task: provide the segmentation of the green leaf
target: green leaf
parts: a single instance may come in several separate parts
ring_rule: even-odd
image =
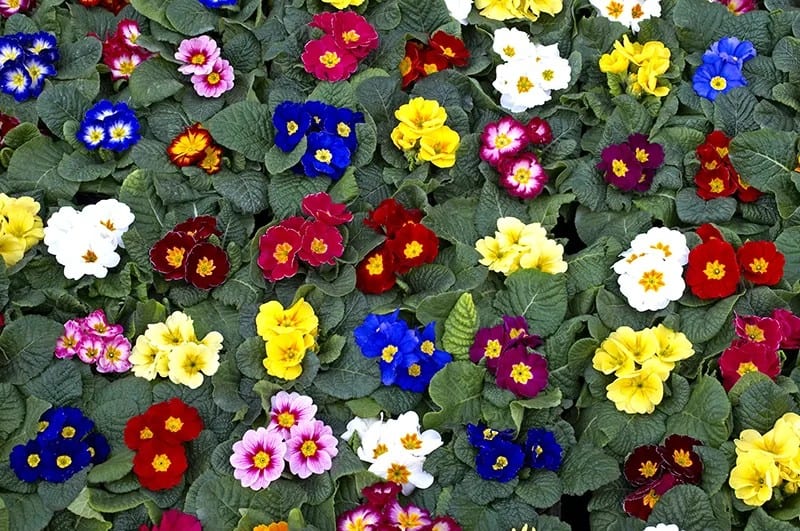
[[[98,38],[87,36],[76,42],[72,43],[60,44],[59,49],[60,58],[56,70],[58,79],[74,79],[87,77],[90,73],[94,72],[102,54],[102,44]]]
[[[244,101],[236,103],[225,108],[213,116],[206,125],[215,141],[223,146],[241,153],[249,160],[261,162],[272,144],[272,124],[268,106],[250,101]]]
[[[688,403],[683,411],[669,417],[667,424],[667,432],[689,435],[696,438],[709,445],[717,447],[729,438],[731,431],[729,419],[731,411],[731,405],[721,384],[713,377],[703,376],[696,380]]]
[[[134,453],[126,448],[115,450],[106,462],[93,466],[87,477],[88,481],[94,483],[105,483],[115,481],[124,477],[132,470]]]
[[[56,364],[52,365],[30,381],[26,386],[27,390],[34,395],[53,404],[67,404],[80,399],[83,393],[83,388],[80,372],[74,363],[59,360]]]
[[[733,137],[743,132],[759,129],[753,115],[758,101],[746,87],[740,87],[718,96],[714,103],[714,123],[715,129],[722,129],[728,136]]]
[[[308,97],[308,101],[320,101],[336,107],[343,107],[354,108],[357,104],[355,93],[351,85],[346,80],[332,83],[319,83]]]
[[[268,182],[265,176],[257,172],[251,171],[236,173],[226,171],[213,176],[214,187],[222,196],[226,198],[241,211],[245,213],[259,213],[268,207],[267,187]]]
[[[96,520],[100,522],[106,523],[104,517],[98,512],[91,508],[90,503],[89,488],[84,488],[66,509],[82,519],[91,520]],[[111,528],[111,524],[109,522],[107,530]]]
[[[18,390],[10,384],[4,383],[0,383],[0,439],[5,440],[21,426],[25,416],[25,404],[22,396]]]
[[[71,477],[66,482],[56,483],[43,481],[39,483],[37,491],[47,507],[55,511],[60,511],[66,508],[73,502],[84,488],[88,471],[84,469]]]
[[[563,490],[566,495],[581,495],[591,490],[595,490],[617,479],[620,475],[619,465],[615,459],[602,450],[588,443],[581,442],[568,450],[561,467],[560,473],[563,483]]]
[[[705,200],[699,197],[694,188],[683,188],[677,193],[675,201],[678,218],[685,223],[699,225],[705,223],[723,223],[730,220],[735,213],[737,204],[735,199],[728,197],[717,198],[709,200]]]
[[[130,93],[136,106],[146,106],[165,99],[175,94],[184,87],[175,64],[168,62],[159,56],[154,56],[136,66],[129,80]],[[212,134],[217,141],[216,136]]]
[[[566,279],[564,275],[558,274],[553,275],[532,269],[530,270],[520,270],[508,276],[505,282],[506,289],[498,293],[494,302],[495,309],[504,314],[525,316],[530,324],[532,332],[544,336],[551,334],[558,328],[562,321],[567,309]]]
[[[702,529],[710,531],[722,530],[715,517],[708,495],[698,487],[691,485],[676,485],[664,494],[653,509],[648,522],[654,525],[660,522],[669,522],[677,525],[682,529]]]
[[[280,174],[289,170],[299,163],[307,149],[307,139],[305,136],[296,147],[292,151],[288,152],[283,151],[278,145],[273,145],[267,153],[264,160],[266,165],[267,171],[272,175]]]
[[[299,213],[302,198],[311,193],[325,191],[330,181],[325,178],[316,178],[312,179],[301,175],[291,174],[272,175],[268,188],[268,194],[270,206],[276,218],[281,219]]]
[[[796,531],[797,528],[789,523],[780,521],[773,518],[765,512],[763,508],[759,507],[751,513],[744,531],[763,531],[767,530],[772,531]]]
[[[168,230],[164,220],[166,209],[158,197],[153,186],[154,175],[150,172],[145,170],[135,170],[126,177],[119,192],[119,200],[130,207],[136,218],[135,228],[148,245],[152,245],[157,240]]]
[[[64,153],[61,144],[57,144],[47,137],[37,137],[15,150],[11,159],[6,176],[4,187],[6,191],[15,192],[29,192],[37,190],[43,190],[48,198],[55,200],[60,199],[71,199],[78,189],[80,184],[67,181],[59,175],[58,168]]]
[[[475,213],[475,228],[480,235],[492,235],[496,229],[496,223],[499,218],[506,217],[514,217],[520,219],[526,219],[526,210],[524,205],[518,200],[508,195],[505,191],[501,191],[496,184],[486,181],[480,193],[479,200]],[[474,242],[463,242],[474,245]]]
[[[194,0],[173,0],[166,4],[165,16],[176,30],[184,35],[193,36],[199,35],[213,31],[216,27],[219,21],[219,16],[213,11],[208,9],[202,4]]]
[[[71,120],[82,122],[86,112],[91,106],[90,99],[83,95],[78,88],[78,81],[54,84],[47,84],[44,90],[36,101],[37,112],[50,131],[62,138],[65,123]]]
[[[63,332],[63,325],[45,317],[34,315],[28,315],[15,320],[7,324],[0,335],[0,359],[8,360],[0,376],[0,380],[17,385],[23,385],[42,372],[53,359],[53,351],[56,340]]]
[[[132,509],[150,500],[150,497],[142,491],[138,490],[122,494],[114,494],[99,489],[89,488],[89,505],[91,509],[103,513],[118,513]]]
[[[473,343],[475,335],[478,329],[478,314],[471,294],[467,292],[460,296],[444,323],[444,333],[442,337],[442,345],[445,350],[453,355],[454,359],[469,359],[469,350]]]
[[[442,204],[435,205],[429,208],[423,222],[427,226],[436,232],[437,236],[453,243],[461,243],[470,247],[474,247],[476,241],[481,237],[474,228],[473,217],[477,202],[476,198],[453,198]]]
[[[510,407],[511,415],[518,432],[521,428],[523,419],[526,411],[533,410],[549,409],[560,405],[562,400],[562,393],[560,389],[556,387],[552,387],[532,398],[523,400],[515,400],[510,403]]]
[[[728,323],[734,306],[741,295],[733,295],[708,306],[683,308],[680,312],[681,318],[681,330],[692,343],[701,343],[709,340],[719,333],[722,328]]]
[[[116,168],[116,161],[108,161],[97,164],[97,161],[82,153],[77,151],[68,155],[64,154],[58,166],[58,173],[64,180],[75,182],[89,182],[109,176]]]
[[[319,373],[313,383],[315,388],[333,397],[343,400],[366,397],[380,386],[380,374],[377,361],[363,356],[351,337],[348,337],[345,347],[340,357],[328,367],[328,369]]]
[[[786,36],[777,42],[772,53],[772,58],[778,70],[790,73],[795,73],[800,71],[800,39],[790,36]]]
[[[800,263],[800,227],[787,227],[784,231],[779,234],[775,241],[775,243],[781,253],[785,254],[786,263],[791,264],[795,264]],[[789,267],[784,270],[784,277],[791,285],[800,280],[800,268]]]
[[[486,370],[482,367],[476,365],[469,361],[452,361],[433,376],[429,388],[430,399],[441,409],[424,414],[423,425],[427,428],[459,428],[468,422],[473,422],[476,418],[480,418],[480,404]]]
[[[536,508],[541,509],[545,509],[554,505],[561,499],[562,493],[562,484],[560,479],[556,473],[548,470],[534,470],[529,478],[520,482],[514,492],[527,503]]]
[[[753,429],[763,433],[768,431],[773,427],[776,420],[786,413],[793,410],[795,405],[789,393],[780,387],[768,378],[761,378],[759,382],[754,383],[745,389],[734,404],[734,417],[738,431],[745,429]]]
[[[3,501],[8,508],[13,510],[8,510],[9,524],[9,530],[18,531],[36,531],[45,528],[53,515],[53,511],[46,506],[41,497],[37,494],[32,494],[24,495],[8,493],[2,493]]]
[[[172,164],[168,156],[167,151],[168,146],[161,142],[147,138],[142,138],[132,147],[130,155],[134,162],[139,169],[151,170],[155,172],[170,173],[178,171],[178,167]]]
[[[234,352],[242,340],[239,330],[239,312],[233,307],[210,300],[207,300],[183,310],[194,319],[196,332],[199,338],[212,331],[217,331],[221,333],[224,339],[223,348],[227,351]]]

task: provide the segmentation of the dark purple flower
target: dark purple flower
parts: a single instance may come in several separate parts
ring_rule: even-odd
[[[482,358],[486,358],[486,365],[488,370],[494,374],[501,355],[506,342],[506,333],[502,324],[491,328],[483,328],[478,331],[475,337],[473,344],[470,349],[470,360],[477,364]]]
[[[641,164],[643,168],[656,170],[661,167],[664,161],[664,152],[663,147],[659,144],[649,142],[647,136],[639,133],[636,133],[629,136],[627,143],[634,153],[635,158]]]
[[[636,189],[642,180],[646,179],[643,173],[643,168],[637,159],[633,150],[627,144],[623,143],[609,146],[603,149],[601,156],[601,161],[596,167],[605,172],[605,178],[608,183],[624,191],[630,191]]]

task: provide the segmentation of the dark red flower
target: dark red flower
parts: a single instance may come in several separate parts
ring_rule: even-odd
[[[303,212],[319,221],[336,226],[352,221],[353,217],[352,213],[348,211],[346,204],[333,202],[331,196],[325,192],[312,193],[302,198],[301,207]]]
[[[627,142],[629,146],[633,151],[636,158],[643,168],[653,170],[660,168],[664,161],[664,153],[663,148],[660,144],[649,142],[646,135],[639,133],[635,133],[630,135]]]
[[[776,352],[772,350],[766,345],[758,343],[743,342],[733,345],[726,349],[719,358],[719,365],[724,387],[728,392],[733,386],[745,373],[759,371],[775,380],[781,369],[779,357]]]
[[[446,69],[450,66],[450,63],[441,55],[436,51],[432,49],[428,49],[421,52],[420,68],[425,77],[427,76]]]
[[[259,241],[259,249],[258,264],[267,280],[274,282],[294,275],[298,271],[297,254],[302,246],[302,234],[296,230],[279,225],[268,228]]]
[[[631,191],[635,189],[645,177],[643,171],[644,169],[637,159],[634,152],[629,145],[625,143],[621,143],[608,146],[601,151],[601,161],[597,164],[597,168],[604,172],[606,182],[624,191]]]
[[[341,257],[344,251],[343,240],[341,233],[333,226],[321,221],[315,221],[307,223],[303,235],[302,245],[298,253],[298,257],[306,262],[313,267],[317,267],[323,264],[327,264],[332,265],[336,263],[336,258]]]
[[[157,428],[157,440],[166,444],[176,445],[193,440],[198,437],[204,426],[203,422],[196,408],[188,405],[176,396],[168,401],[155,404],[149,408],[145,415],[149,417],[150,422]]]
[[[702,168],[695,176],[694,180],[697,187],[697,195],[705,200],[731,196],[737,191],[738,187],[725,166],[720,166],[714,169],[710,169]]]
[[[736,174],[738,189],[737,196],[740,201],[747,203],[756,201],[762,194],[762,192],[751,186],[738,174]]]
[[[173,488],[179,484],[188,466],[184,447],[180,445],[171,445],[158,442],[151,442],[142,446],[135,455],[133,461],[133,471],[144,488],[155,491]]]
[[[697,153],[701,159],[709,160],[715,157],[724,161],[729,162],[729,146],[732,138],[727,137],[723,131],[716,130],[707,135],[704,143],[697,147]]]
[[[448,34],[442,31],[438,31],[432,35],[429,41],[429,46],[447,61],[451,66],[463,67],[467,65],[470,57],[470,54],[463,41],[457,37]]]
[[[427,263],[433,262],[438,254],[439,240],[434,232],[420,223],[408,223],[398,230],[391,239],[387,240],[386,247],[394,255],[396,272],[403,274],[407,272],[412,268]]]
[[[0,113],[0,147],[3,147],[5,144],[5,136],[15,127],[20,124],[19,120],[12,116]]]
[[[193,237],[198,243],[206,240],[213,234],[219,236],[223,233],[217,229],[217,220],[214,216],[202,215],[187,220],[175,226],[173,230],[186,233]]]
[[[421,52],[423,45],[417,41],[407,41],[405,48],[405,55],[401,61],[399,67],[400,72],[402,76],[402,88],[405,88],[419,78],[422,74]]]
[[[153,245],[149,253],[150,262],[155,270],[163,274],[166,280],[179,280],[185,278],[187,256],[191,250],[196,244],[195,239],[190,235],[184,232],[171,231]]]
[[[735,252],[730,243],[720,239],[712,238],[690,250],[688,265],[686,272],[686,282],[694,295],[702,299],[709,299],[726,297],[733,294],[736,290],[740,275]]]
[[[369,253],[358,265],[356,269],[356,287],[364,293],[371,294],[377,294],[386,292],[394,286],[396,282],[394,263],[394,259],[392,253],[388,251],[384,245],[382,245]]]
[[[553,139],[552,129],[547,121],[538,117],[534,117],[527,123],[526,128],[527,138],[531,143],[539,145],[545,145],[551,143]]]
[[[629,495],[624,499],[623,506],[625,512],[629,515],[646,521],[659,499],[669,490],[678,483],[677,479],[674,475],[667,473],[662,476],[657,480],[641,487]]]
[[[699,455],[694,451],[693,446],[702,445],[700,441],[691,437],[682,435],[670,435],[658,449],[669,472],[676,476],[679,481],[684,483],[699,484],[703,470],[703,464]]]
[[[639,486],[651,483],[661,477],[664,472],[664,463],[658,446],[651,445],[637,447],[627,458],[624,465],[624,475],[628,482],[635,486]]]
[[[394,236],[395,232],[406,224],[411,222],[416,223],[420,222],[423,216],[422,210],[414,209],[407,209],[393,198],[388,198],[383,201],[373,210],[372,210],[364,221],[365,225],[373,229],[390,237]]]
[[[745,278],[755,284],[773,286],[780,282],[783,276],[785,261],[784,255],[778,251],[774,243],[767,241],[748,241],[737,250],[737,258]]]
[[[193,248],[186,259],[186,280],[195,287],[202,289],[210,289],[223,283],[230,270],[230,264],[227,255],[223,249],[210,243],[199,243]]]
[[[401,485],[393,482],[379,482],[363,488],[361,492],[364,498],[366,498],[368,505],[380,511],[385,507],[396,501],[401,491]]]
[[[135,416],[129,419],[126,424],[123,433],[123,439],[126,446],[132,450],[138,450],[143,446],[154,442],[159,431],[156,419],[146,413],[144,414]]]

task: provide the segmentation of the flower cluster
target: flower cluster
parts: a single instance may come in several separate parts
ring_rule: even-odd
[[[571,69],[567,60],[561,57],[557,44],[545,46],[532,43],[527,33],[514,28],[500,28],[494,31],[493,49],[504,62],[496,67],[496,78],[492,86],[501,94],[500,106],[513,112],[522,112],[550,101],[553,91],[567,88],[571,78]]]
[[[260,306],[256,319],[257,334],[266,342],[266,356],[262,363],[269,375],[288,380],[295,380],[302,372],[302,362],[308,350],[316,350],[319,320],[312,306],[301,298],[285,310],[283,306],[279,301],[270,301]]]
[[[528,430],[524,445],[513,442],[513,430],[495,430],[481,423],[477,425],[468,424],[466,429],[470,444],[478,451],[475,458],[476,471],[483,479],[504,483],[513,480],[525,466],[535,469],[544,469],[558,472],[562,458],[562,448],[556,440],[554,433],[545,429],[533,428]]]
[[[277,106],[273,115],[273,124],[276,129],[275,145],[286,153],[292,151],[306,138],[306,150],[295,170],[304,172],[308,177],[328,177],[336,181],[343,175],[358,147],[356,125],[364,122],[363,114],[346,108],[339,108],[317,101],[310,101],[303,103],[285,101]]]
[[[335,82],[348,79],[358,68],[358,63],[379,46],[379,37],[372,25],[362,16],[352,11],[316,13],[308,26],[322,30],[323,37],[307,42],[301,57],[305,70],[321,81]]]
[[[129,5],[129,0],[78,0],[79,4],[87,8],[95,7],[99,6],[116,15],[126,6]]]
[[[198,0],[201,4],[207,8],[211,9],[215,9],[227,6],[235,6],[239,0]]]
[[[462,527],[453,519],[447,516],[433,517],[426,509],[413,505],[402,506],[397,499],[402,489],[397,483],[389,482],[380,482],[363,488],[361,492],[366,502],[339,515],[337,519],[337,530],[342,531],[361,529],[365,530],[382,529],[401,529],[423,531],[461,531]]]
[[[30,97],[37,98],[43,89],[45,79],[56,74],[55,64],[59,61],[59,53],[55,36],[47,32],[17,33],[0,37],[0,90],[6,94],[14,97],[17,102],[27,101]],[[19,5],[24,1],[20,0]]]
[[[411,329],[404,320],[399,319],[399,309],[387,315],[369,314],[361,325],[354,330],[355,341],[366,358],[378,358],[381,374],[381,380],[384,385],[396,385],[405,391],[424,392],[435,374],[453,359],[451,354],[435,347],[435,321],[421,329]]]
[[[756,51],[752,43],[748,41],[741,41],[734,37],[725,37],[711,45],[702,58],[702,63],[696,70],[692,79],[692,84],[696,94],[713,102],[719,94],[724,94],[735,88],[745,86],[747,82],[743,75],[742,70],[743,64],[756,56]]]
[[[206,215],[192,218],[177,225],[153,245],[149,252],[150,261],[154,269],[163,275],[166,280],[184,280],[196,288],[207,290],[216,287],[223,283],[230,269],[230,263],[226,253],[222,248],[208,241],[211,237],[222,235],[217,226],[216,217]]]
[[[482,257],[479,263],[488,267],[490,271],[502,273],[507,276],[520,269],[536,269],[549,274],[564,273],[568,267],[567,262],[563,260],[564,249],[562,245],[553,240],[547,238],[547,232],[538,222],[526,224],[514,217],[504,217],[497,220],[497,229],[493,238],[488,236],[477,241],[474,247]]]
[[[124,247],[123,236],[136,218],[127,205],[115,199],[104,199],[95,204],[86,206],[80,212],[69,206],[62,207],[50,217],[44,230],[44,241],[50,254],[55,256],[57,262],[64,266],[64,274],[67,279],[78,280],[85,275],[90,275],[100,278],[106,278],[109,269],[118,265],[120,258],[116,251],[117,247]]]
[[[356,432],[359,437],[360,445],[357,449],[357,454],[361,460],[370,464],[368,470],[386,481],[400,485],[404,495],[408,495],[416,488],[426,489],[433,484],[434,477],[423,468],[427,456],[442,445],[441,435],[435,430],[421,431],[418,414],[412,410],[401,415],[396,419],[383,420],[376,418],[363,419],[356,417],[348,423],[346,432],[342,435],[343,439],[349,441]]]
[[[618,284],[621,292],[626,298],[629,305],[638,311],[656,311],[667,307],[671,301],[677,301],[683,294],[686,286],[683,277],[683,267],[688,263],[689,251],[685,237],[681,232],[663,227],[653,227],[646,233],[637,235],[631,243],[631,247],[619,255],[622,258],[611,267],[619,275]]]
[[[620,327],[610,334],[596,350],[592,362],[593,368],[607,375],[614,374],[617,379],[606,387],[608,399],[614,403],[617,410],[630,414],[651,414],[664,397],[664,383],[669,377],[677,362],[693,356],[695,352],[691,343],[683,333],[674,331],[660,323],[659,326],[636,331],[626,326]]]
[[[34,7],[36,0],[4,0],[0,2],[0,15],[4,18],[9,18],[14,14],[26,12]]]
[[[647,445],[636,448],[626,459],[623,470],[625,478],[636,490],[625,497],[623,507],[627,514],[646,521],[659,499],[674,486],[682,484],[699,485],[703,471],[703,462],[693,446],[702,445],[701,441],[682,435],[669,435],[662,445]]]
[[[697,195],[706,200],[730,196],[735,193],[741,202],[752,202],[758,199],[762,194],[759,190],[749,185],[734,168],[729,157],[729,145],[732,140],[721,131],[713,131],[706,136],[705,141],[696,148],[696,155],[700,162],[701,167],[695,176],[694,181],[697,186]]]
[[[80,409],[72,407],[60,407],[47,410],[40,418],[36,437],[26,443],[15,446],[10,453],[10,465],[15,474],[20,480],[30,483],[39,480],[54,483],[62,483],[91,464],[99,464],[106,460],[110,452],[110,447],[105,437],[94,429],[94,422],[83,414]]]
[[[414,40],[407,41],[405,48],[405,55],[401,61],[399,67],[402,78],[402,85],[404,89],[418,79],[452,67],[463,67],[467,65],[470,57],[470,53],[460,38],[438,30],[429,39],[427,44]]]
[[[171,162],[179,167],[196,166],[201,168],[209,175],[217,173],[222,169],[222,148],[216,144],[208,131],[198,122],[185,129],[173,139],[166,150]]]
[[[337,440],[330,427],[321,421],[314,418],[317,408],[308,396],[281,391],[271,398],[270,422],[267,428],[261,427],[255,430],[248,430],[240,441],[233,444],[233,453],[228,460],[234,468],[234,477],[241,481],[242,486],[255,490],[264,489],[280,477],[287,463],[292,474],[304,480],[314,474],[321,474],[332,467],[332,458],[338,455]]]
[[[99,309],[82,318],[69,320],[64,325],[64,334],[56,340],[55,357],[62,359],[69,359],[76,356],[85,363],[96,366],[99,373],[118,373],[127,372],[131,367],[129,360],[131,352],[131,343],[123,334],[123,329],[121,325],[109,323],[103,310]]]
[[[421,162],[429,162],[440,168],[449,168],[455,164],[457,150],[460,144],[460,135],[448,126],[444,125],[447,118],[447,111],[436,101],[417,97],[412,99],[407,103],[402,105],[395,111],[394,116],[399,122],[391,132],[391,139],[397,148],[403,150],[411,165]]]
[[[503,316],[503,324],[492,327],[479,329],[469,352],[470,359],[475,363],[479,363],[481,359],[485,359],[486,369],[496,377],[497,387],[509,390],[519,396],[529,398],[535,397],[547,386],[549,373],[546,358],[534,349],[542,344],[541,337],[529,333],[527,320],[521,316]]]
[[[536,154],[525,150],[532,145],[546,145],[553,141],[552,131],[547,121],[535,116],[525,126],[511,117],[505,117],[498,121],[487,123],[481,135],[480,158],[488,163],[500,173],[499,182],[510,195],[524,199],[531,199],[540,195],[549,178]]]
[[[269,524],[262,524],[256,525],[253,529],[253,531],[290,531],[289,529],[288,522],[284,521],[274,521]]]
[[[597,9],[600,15],[610,20],[618,22],[635,32],[638,32],[640,28],[639,24],[643,21],[652,18],[659,18],[661,15],[661,9],[660,0],[611,0],[609,3],[601,0],[590,0],[591,5]]]
[[[96,150],[100,148],[118,152],[128,149],[140,139],[140,124],[133,110],[124,102],[113,103],[108,100],[102,100],[88,110],[76,133],[76,138],[89,150]]]
[[[164,322],[149,324],[144,334],[138,337],[129,360],[133,366],[133,371],[136,376],[149,380],[155,379],[156,375],[169,378],[173,383],[185,385],[193,390],[201,386],[204,379],[203,374],[210,376],[216,373],[219,367],[219,352],[222,348],[223,336],[217,331],[210,332],[199,342],[196,336],[193,321],[186,313],[175,311]]]
[[[144,524],[140,526],[139,531],[172,531],[176,530],[185,531],[202,531],[202,526],[200,521],[194,516],[175,509],[168,509],[161,514],[161,518],[159,524],[155,524],[151,527]]]
[[[734,441],[736,448],[736,466],[731,470],[728,483],[734,490],[735,496],[749,506],[758,507],[770,501],[776,493],[790,496],[796,494],[800,488],[800,428],[800,416],[790,411],[777,420],[772,428],[763,435],[753,429],[744,429]]]
[[[702,238],[702,243],[693,248],[689,254],[686,275],[686,282],[694,295],[702,299],[722,298],[732,295],[736,290],[741,276],[754,284],[772,286],[778,284],[783,276],[785,257],[771,241],[747,241],[737,251],[712,224],[704,224],[695,231]]]
[[[14,198],[0,192],[0,243],[0,254],[7,267],[13,266],[21,260],[26,252],[39,243],[44,237],[43,221],[39,215],[40,205],[33,198],[26,196]]]
[[[116,31],[104,40],[102,56],[104,64],[110,69],[113,80],[124,79],[129,79],[136,66],[152,55],[144,48],[136,44],[141,33],[138,23],[134,20],[126,18],[120,21],[117,26]]]
[[[636,133],[629,136],[627,141],[605,147],[601,154],[601,162],[596,165],[598,169],[605,172],[605,180],[610,184],[621,190],[643,192],[649,190],[656,172],[664,162],[664,154],[663,147],[659,144],[649,142],[646,136],[642,134]]]
[[[422,218],[422,211],[415,209],[407,209],[393,198],[388,198],[368,214],[363,223],[387,238],[384,242],[366,255],[356,268],[356,288],[365,293],[376,294],[386,292],[396,284],[396,275],[406,273],[415,267],[432,262],[438,257],[439,241],[435,233],[420,222]]]
[[[726,6],[731,13],[735,15],[740,15],[753,10],[757,9],[757,2],[754,0],[708,0]]]
[[[187,469],[188,465],[184,444],[197,438],[205,426],[197,410],[176,397],[153,405],[143,414],[135,416],[128,420],[125,426],[123,435],[126,446],[136,452],[133,461],[133,471],[144,488],[154,491],[170,489],[178,485]]]
[[[234,88],[234,81],[235,77],[233,68],[227,60],[220,57],[221,51],[217,43],[210,37],[205,35],[183,40],[174,55],[175,59],[182,64],[178,69],[181,74],[190,75],[194,90],[199,96],[207,98],[217,98]]]
[[[313,267],[319,267],[323,265],[334,265],[344,252],[343,236],[337,227],[352,220],[353,217],[344,203],[334,203],[328,193],[320,192],[303,197],[300,208],[312,219],[305,219],[300,216],[290,217],[271,227],[260,237],[258,263],[266,279],[273,282],[294,276],[299,268],[298,259]]]
[[[563,5],[562,0],[475,0],[475,8],[481,10],[480,14],[489,19],[501,21],[511,19],[524,18],[535,22],[544,13],[554,16],[562,11]]]
[[[601,56],[599,63],[600,70],[608,75],[608,81],[612,95],[617,95],[621,92],[620,87],[624,86],[631,95],[638,97],[645,93],[659,98],[668,95],[670,88],[670,84],[660,77],[667,72],[670,66],[671,51],[660,41],[648,41],[643,45],[639,43],[631,43],[627,35],[623,35],[623,42],[616,41],[612,52]]]

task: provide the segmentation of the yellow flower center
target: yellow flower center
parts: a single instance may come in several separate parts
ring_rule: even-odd
[[[77,432],[77,431],[74,427],[70,426],[66,426],[62,428],[61,434],[63,438],[68,439],[74,437]]]
[[[379,443],[373,450],[373,458],[376,459],[382,455],[388,452],[388,448],[385,444],[381,443]]]
[[[190,62],[191,64],[196,65],[201,65],[205,63],[206,61],[206,56],[202,53],[198,52],[191,57]]]
[[[618,18],[622,15],[624,8],[623,4],[618,2],[612,1],[607,6],[607,16],[614,19]]]
[[[117,360],[121,353],[118,349],[112,346],[107,346],[104,355],[105,359],[113,362]]]
[[[423,66],[423,71],[427,74],[425,75],[430,75],[439,71],[438,66],[434,63],[424,63]]]
[[[178,268],[182,265],[185,253],[185,248],[179,247],[173,247],[168,249],[166,253],[166,260],[169,265],[174,268]]]
[[[741,376],[747,373],[752,372],[757,372],[758,370],[757,366],[752,362],[744,362],[739,365],[736,372]]]
[[[434,353],[435,347],[434,343],[433,342],[429,340],[424,340],[420,347],[420,350],[424,353],[428,355],[432,355]]]
[[[409,74],[412,68],[412,63],[411,59],[406,55],[401,61],[399,65],[399,68],[401,75],[405,76]]]
[[[529,169],[523,167],[516,170],[512,178],[516,183],[521,185],[525,185],[529,182],[531,177],[531,173]]]
[[[709,183],[709,187],[712,193],[719,193],[723,191],[725,187],[723,181],[719,178],[713,178]]]
[[[661,251],[664,255],[665,258],[671,257],[672,253],[669,245],[658,241],[655,245],[651,245],[650,248],[656,250]]]
[[[113,220],[109,219],[105,220],[100,221],[100,224],[110,231],[114,231],[115,230],[115,226],[113,222]]]
[[[170,416],[165,422],[165,428],[169,431],[175,433],[180,431],[184,425],[184,423],[181,419],[176,417]]]
[[[360,36],[356,31],[352,29],[341,33],[341,36],[343,41],[348,44],[350,43],[359,42]]]
[[[525,385],[533,376],[530,366],[524,363],[520,362],[512,366],[511,377],[517,384]]]
[[[366,267],[368,273],[373,276],[382,274],[384,270],[383,263],[383,257],[379,254],[373,256],[368,259]]]
[[[707,169],[712,170],[717,168],[719,164],[718,163],[716,160],[712,160],[712,161],[705,163],[704,166]]]
[[[119,64],[118,69],[120,73],[126,76],[130,76],[134,70],[136,65],[130,60],[124,60]]]
[[[328,249],[328,245],[322,239],[318,238],[314,238],[310,246],[312,252],[316,254],[322,254],[326,253]]]
[[[412,259],[417,257],[421,255],[424,249],[422,244],[415,240],[406,244],[403,251],[404,255],[407,259]]]
[[[279,264],[283,264],[287,262],[289,258],[289,254],[293,249],[292,245],[288,243],[284,242],[276,245],[273,255],[275,259]]]
[[[295,423],[295,416],[290,412],[283,412],[278,415],[277,420],[279,426],[286,429],[291,428]]]
[[[636,148],[635,152],[635,156],[638,161],[642,163],[644,163],[648,161],[649,160],[649,156],[646,150],[645,150],[641,148]]]
[[[515,48],[510,45],[506,45],[503,49],[503,52],[506,56],[510,57],[514,57],[516,53]]]
[[[508,460],[506,457],[502,456],[498,456],[495,462],[492,466],[493,470],[501,470],[505,468],[508,464]]]
[[[693,463],[689,450],[678,449],[673,452],[673,459],[675,463],[684,468],[691,467]]]
[[[142,428],[139,433],[139,438],[143,440],[147,440],[153,438],[155,434],[147,427]]]
[[[407,483],[409,478],[411,474],[409,469],[405,466],[401,464],[396,463],[392,463],[387,470],[387,480],[391,482],[399,484],[403,484]]]
[[[328,51],[320,56],[319,61],[327,68],[333,68],[342,61],[337,53],[332,51]]]
[[[337,124],[337,134],[341,137],[346,138],[350,136],[351,132],[351,127],[345,123],[341,122]]]
[[[212,275],[216,267],[213,260],[203,257],[199,261],[196,267],[196,273],[201,276],[206,277]]]
[[[86,251],[86,252],[82,257],[83,261],[87,263],[93,263],[97,261],[98,259],[97,255],[90,249]]]
[[[49,422],[47,421],[41,420],[43,421],[39,421],[38,426],[38,432],[40,432],[40,433],[47,429],[48,425],[49,427]]]
[[[756,325],[750,324],[745,324],[745,333],[748,338],[752,341],[757,342],[761,342],[765,341],[765,337],[764,330]]]
[[[315,442],[311,440],[306,440],[301,447],[301,453],[306,457],[313,457],[317,452],[317,446]]]
[[[490,441],[494,439],[495,437],[499,432],[490,428],[487,428],[483,430],[483,436],[484,440]]]
[[[555,72],[551,69],[547,69],[542,72],[542,78],[546,81],[551,81],[555,76]]]
[[[624,161],[615,158],[612,162],[612,171],[617,177],[621,178],[625,176],[628,172],[628,168]]]
[[[716,147],[715,149],[720,157],[723,158],[727,156],[730,150],[726,147]]]
[[[64,469],[68,467],[72,464],[72,458],[68,455],[59,455],[56,460],[56,464],[58,468]]]
[[[539,456],[544,452],[543,448],[539,445],[536,445],[533,450],[537,456]]]
[[[291,135],[295,134],[299,129],[299,126],[295,121],[291,120],[287,122],[286,126],[287,132]]]
[[[645,497],[643,498],[642,503],[647,506],[648,506],[652,509],[660,498],[660,496],[656,493],[654,489],[651,489]]]
[[[314,156],[316,160],[325,164],[329,164],[332,160],[332,153],[327,149],[317,149]]]
[[[645,292],[652,291],[656,292],[665,285],[662,272],[655,270],[651,270],[643,274],[638,283],[643,287]]]
[[[494,141],[494,145],[496,149],[502,149],[506,147],[512,143],[512,139],[504,133],[500,133],[495,137]]]
[[[29,467],[34,468],[38,466],[40,464],[41,460],[40,456],[37,454],[30,454],[27,458],[27,463]]]
[[[420,376],[421,372],[421,367],[418,363],[413,363],[408,367],[407,371],[409,376],[416,377]]]
[[[388,345],[382,349],[381,359],[387,363],[391,363],[399,349],[394,345]]]
[[[526,76],[521,76],[518,80],[517,85],[517,89],[519,93],[526,93],[534,87],[533,82]]]
[[[406,449],[409,450],[417,450],[422,448],[422,442],[417,433],[409,433],[400,438],[401,445]]]
[[[710,81],[710,86],[714,89],[720,91],[724,90],[727,86],[727,82],[725,78],[720,76],[714,76]]]
[[[499,357],[502,349],[502,347],[499,340],[492,339],[488,341],[485,347],[484,352],[485,357],[492,359]]]
[[[261,450],[254,455],[252,459],[253,463],[253,466],[260,470],[265,469],[270,464],[271,460],[271,456],[267,453],[265,451]]]
[[[716,260],[712,262],[707,262],[704,273],[709,280],[717,280],[722,279],[725,275],[725,265],[720,263]]]
[[[756,258],[749,265],[752,272],[757,273],[766,273],[769,263],[763,258]]]
[[[216,72],[211,72],[207,77],[207,81],[209,85],[214,85],[218,84],[221,80],[221,76]]]

